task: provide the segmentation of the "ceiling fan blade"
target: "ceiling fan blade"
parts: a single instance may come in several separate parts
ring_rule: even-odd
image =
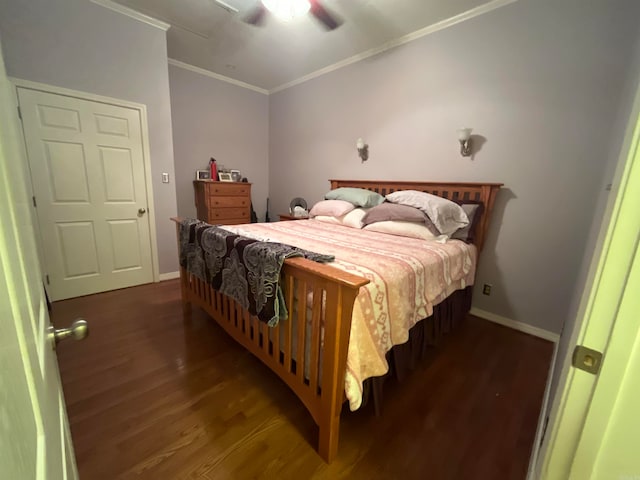
[[[262,24],[264,21],[267,11],[266,7],[260,1],[257,6],[245,16],[244,21],[247,23],[258,26]]]
[[[328,10],[323,7],[319,0],[310,0],[310,14],[323,24],[327,30],[333,30],[341,25],[342,21],[337,17],[329,13]]]

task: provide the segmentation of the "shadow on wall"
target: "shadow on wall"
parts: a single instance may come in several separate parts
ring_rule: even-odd
[[[482,148],[487,141],[487,138],[481,135],[474,134],[469,137],[473,145],[472,149],[472,153],[470,157],[471,161],[475,160],[476,155],[482,150]]]
[[[511,189],[502,187],[498,192],[492,213],[489,227],[481,255],[478,262],[478,271],[476,275],[476,282],[473,295],[473,307],[511,319],[515,318],[515,312],[506,295],[506,286],[499,265],[499,259],[496,247],[502,226],[508,202],[517,197]],[[485,283],[491,284],[491,296],[483,295],[483,287]]]

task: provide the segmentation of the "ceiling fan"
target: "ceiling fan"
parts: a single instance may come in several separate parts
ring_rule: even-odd
[[[268,14],[272,14],[277,17],[286,21],[309,13],[315,18],[328,30],[333,30],[340,26],[342,22],[339,18],[329,12],[322,4],[322,0],[259,0],[255,6],[249,12],[243,19],[247,23],[258,26],[262,24]],[[239,10],[230,5],[231,0],[213,0],[224,8],[238,12]]]

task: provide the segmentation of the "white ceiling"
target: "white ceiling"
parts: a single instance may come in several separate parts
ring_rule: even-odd
[[[326,0],[322,4],[345,22],[334,31],[326,31],[320,23],[309,15],[285,23],[270,15],[260,28],[241,21],[248,8],[241,8],[240,13],[229,12],[210,0],[116,0],[118,3],[170,24],[167,34],[168,57],[269,91],[358,54],[380,47],[386,43],[488,3],[502,3],[488,0]],[[258,0],[223,0],[229,4],[254,6]]]

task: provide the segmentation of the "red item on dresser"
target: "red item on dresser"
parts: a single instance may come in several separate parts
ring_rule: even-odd
[[[210,176],[211,180],[216,181],[218,180],[217,167],[216,162],[214,158],[212,158],[211,157],[209,167],[210,165]]]

